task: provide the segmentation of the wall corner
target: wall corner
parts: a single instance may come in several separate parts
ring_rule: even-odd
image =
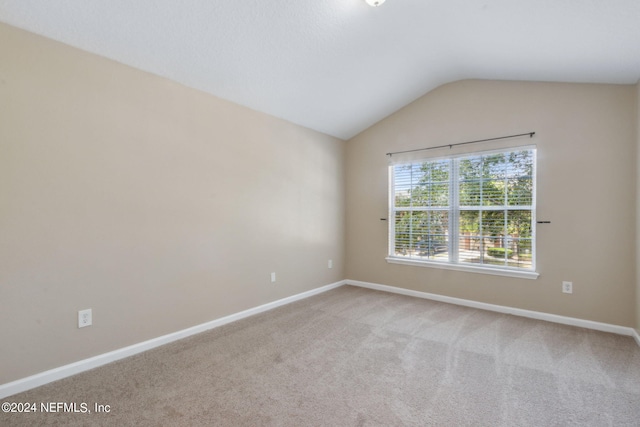
[[[640,78],[636,84],[636,105],[635,117],[636,119],[636,195],[636,243],[635,247],[636,255],[636,290],[636,322],[635,320],[636,340],[640,335],[640,253]]]

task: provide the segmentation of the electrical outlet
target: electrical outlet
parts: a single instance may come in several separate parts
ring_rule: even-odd
[[[271,281],[272,283],[276,282],[276,274],[277,273],[273,272],[271,274]]]
[[[329,260],[328,261],[328,268],[331,269],[332,269],[333,265],[333,261],[331,259]]]
[[[562,284],[562,291],[563,293],[572,294],[572,282],[567,281],[563,281]]]
[[[82,310],[78,311],[78,328],[82,328],[84,327],[91,326],[92,324],[92,309],[84,309],[86,310]]]

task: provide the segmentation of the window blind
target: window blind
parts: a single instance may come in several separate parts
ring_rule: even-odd
[[[535,271],[535,147],[521,147],[515,149],[466,154],[442,158],[415,160],[391,165],[390,230],[389,256],[418,262],[475,265],[490,268],[525,270]]]

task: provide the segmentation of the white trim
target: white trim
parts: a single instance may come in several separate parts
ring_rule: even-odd
[[[640,347],[640,336],[639,332],[631,328],[579,319],[497,305],[411,290],[385,285],[347,279],[256,307],[199,325],[136,344],[86,359],[43,372],[8,383],[0,385],[0,399],[104,365],[211,329],[300,300],[337,288],[346,284],[366,288],[464,306],[569,325],[634,337]]]
[[[99,355],[46,371],[11,382],[0,385],[0,399],[58,380],[113,362],[199,333],[257,314],[339,287],[345,284],[344,280],[249,309],[189,328]]]
[[[408,265],[423,267],[439,268],[444,269],[468,272],[495,275],[534,280],[538,278],[539,273],[532,271],[514,270],[480,266],[439,262],[429,261],[424,261],[412,259],[406,259],[389,256],[385,258],[388,263]]]
[[[595,330],[629,336],[633,336],[640,346],[640,337],[637,332],[632,328],[586,320],[539,312],[485,303],[469,300],[417,291],[385,285],[346,279],[346,284],[371,289],[415,297],[453,304],[474,308],[508,314],[529,318],[585,328]]]

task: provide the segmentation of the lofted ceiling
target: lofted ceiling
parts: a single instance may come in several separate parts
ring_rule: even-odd
[[[633,84],[640,80],[640,0],[390,0],[375,9],[362,0],[0,0],[0,21],[170,79],[245,106],[346,140],[436,87],[448,82],[467,78]]]

